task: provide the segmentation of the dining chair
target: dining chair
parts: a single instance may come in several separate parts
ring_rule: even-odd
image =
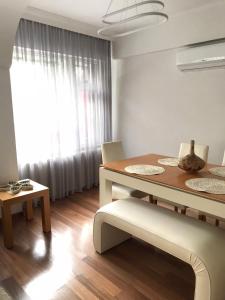
[[[125,155],[121,141],[117,141],[113,142],[108,142],[101,145],[102,155],[102,160],[103,164],[105,164],[109,162],[114,161],[126,159]],[[131,188],[117,183],[113,183],[112,186],[112,199],[117,199],[115,200],[124,199],[129,197],[144,198],[148,196],[149,196],[149,199],[152,203],[152,196],[145,193],[141,191],[137,190]]]
[[[201,158],[206,162],[207,162],[208,158],[209,145],[201,145],[195,144],[195,149],[194,147],[195,153],[195,154]],[[187,208],[189,207],[179,204],[169,201],[160,198],[159,201],[173,206],[175,211],[178,212],[180,208],[181,215],[182,214],[186,214]],[[190,143],[181,143],[180,146],[178,157],[179,159],[183,159],[182,158],[190,153]],[[204,221],[204,215],[200,214],[199,215],[199,219]]]
[[[199,215],[199,219],[203,221],[207,221],[206,217],[209,216],[207,217],[215,218],[215,216],[208,213],[201,213],[200,211]],[[218,227],[220,225],[220,221],[225,222],[225,219],[216,217],[215,221],[215,225]],[[225,166],[225,152],[224,150],[224,154],[222,162],[222,164],[220,165]]]

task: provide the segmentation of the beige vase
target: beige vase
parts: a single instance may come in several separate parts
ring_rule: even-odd
[[[194,149],[195,141],[193,140],[191,140],[190,147],[190,154],[187,155],[182,158],[179,162],[178,167],[187,172],[193,173],[198,171],[204,168],[206,162],[195,154]]]

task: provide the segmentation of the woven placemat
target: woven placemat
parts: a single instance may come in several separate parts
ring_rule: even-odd
[[[193,179],[190,179],[185,182],[186,186],[194,190],[199,191],[215,194],[225,194],[225,181],[213,178],[197,178]]]
[[[158,163],[164,165],[171,166],[175,167],[178,166],[179,160],[178,158],[162,158],[164,159],[160,159],[159,158]]]
[[[166,170],[162,167],[151,165],[146,165],[142,164],[140,165],[131,165],[126,167],[125,170],[126,172],[131,173],[142,175],[154,175],[161,174]]]
[[[214,175],[222,177],[225,177],[225,167],[217,167],[209,169],[209,172]]]

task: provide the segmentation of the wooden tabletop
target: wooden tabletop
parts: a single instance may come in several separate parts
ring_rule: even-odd
[[[184,171],[177,167],[173,167],[159,164],[157,159],[166,158],[166,156],[154,154],[151,154],[123,160],[110,162],[103,165],[104,168],[112,171],[127,175],[128,176],[137,178],[146,181],[179,190],[183,191],[209,199],[225,203],[225,195],[219,195],[202,192],[195,191],[189,188],[185,185],[185,181],[189,179],[196,178],[216,178],[224,181],[224,178],[217,176],[211,174],[208,170],[219,165],[207,164],[204,169],[194,174],[191,174]],[[130,165],[134,165],[136,164],[145,164],[159,166],[163,167],[166,171],[164,173],[157,175],[141,175],[125,172],[124,168]]]
[[[10,201],[16,200],[20,200],[18,199],[25,197],[23,196],[27,196],[31,194],[33,195],[37,194],[37,197],[40,192],[42,192],[48,190],[48,187],[42,185],[38,183],[31,180],[30,179],[30,184],[34,185],[33,186],[33,190],[25,191],[20,191],[18,194],[12,195],[7,192],[0,192],[0,203],[6,201],[12,200]]]

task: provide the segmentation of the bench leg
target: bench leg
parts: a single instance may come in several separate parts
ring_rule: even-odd
[[[190,262],[188,262],[192,267],[195,274],[196,279],[195,282],[195,293],[194,300],[214,300],[219,299],[212,296],[211,286],[212,282],[210,279],[206,266],[200,259],[200,258],[193,254],[190,257]],[[223,293],[222,297],[225,295]],[[224,298],[219,298],[222,300]]]
[[[131,238],[131,235],[109,224],[105,223],[101,223],[95,220],[94,225],[93,235],[95,250],[100,254],[120,244],[130,238]]]

